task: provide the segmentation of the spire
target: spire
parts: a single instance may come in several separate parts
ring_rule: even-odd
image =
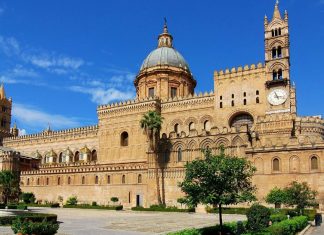
[[[264,17],[264,26],[267,27],[268,25],[268,18],[266,14]]]
[[[6,97],[3,83],[2,82],[0,89],[0,99],[5,99]]]
[[[281,19],[281,17],[279,9],[279,0],[276,0],[275,8],[274,11],[273,15],[273,19]]]
[[[167,25],[167,21],[165,17],[164,16],[164,21],[163,32],[159,35],[158,40],[158,48],[163,47],[173,47],[172,40],[173,42],[173,38],[171,34],[169,34]]]

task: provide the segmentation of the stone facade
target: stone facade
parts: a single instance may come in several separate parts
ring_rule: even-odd
[[[2,144],[41,160],[38,169],[21,172],[22,191],[33,191],[38,199],[56,201],[60,195],[66,200],[70,195],[77,195],[80,201],[89,203],[96,201],[101,204],[107,204],[110,197],[117,196],[125,207],[140,205],[147,206],[157,203],[157,193],[161,194],[162,201],[169,205],[177,205],[177,199],[183,195],[176,184],[184,178],[184,163],[203,156],[200,150],[208,148],[214,153],[218,153],[221,146],[225,147],[226,153],[247,158],[255,164],[257,172],[253,179],[258,189],[257,196],[262,201],[267,193],[275,186],[284,187],[293,180],[306,181],[319,192],[318,197],[321,208],[324,204],[324,121],[321,117],[301,117],[297,115],[296,100],[296,90],[290,79],[289,33],[287,12],[281,17],[277,3],[272,20],[264,19],[265,35],[265,63],[223,70],[214,72],[214,93],[194,94],[196,83],[183,57],[173,48],[172,37],[169,33],[166,24],[158,42],[159,56],[155,49],[145,60],[134,82],[138,94],[135,100],[99,106],[97,110],[99,122],[97,126],[86,127],[57,131],[48,130],[37,134],[4,138]],[[163,122],[158,151],[158,163],[154,159],[153,154],[149,152],[147,139],[139,124],[141,118],[148,110],[155,110],[163,116]],[[158,174],[159,183],[155,182]]]

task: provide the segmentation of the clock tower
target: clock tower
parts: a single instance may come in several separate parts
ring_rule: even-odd
[[[264,20],[265,38],[265,66],[267,95],[268,109],[267,114],[276,113],[282,113],[287,112],[296,113],[295,90],[290,81],[290,57],[289,38],[288,15],[286,10],[284,14],[284,18],[281,17],[279,6],[279,1],[277,0],[272,19],[269,23],[267,16],[266,15]]]

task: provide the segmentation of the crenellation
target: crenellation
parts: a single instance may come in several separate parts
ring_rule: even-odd
[[[249,65],[245,65],[244,67],[240,66],[231,68],[231,70],[227,69],[225,69],[225,73],[223,70],[218,71],[214,71],[214,79],[222,79],[239,78],[243,76],[247,76],[249,75],[261,73],[264,71],[265,65],[259,62],[257,65],[253,64]]]

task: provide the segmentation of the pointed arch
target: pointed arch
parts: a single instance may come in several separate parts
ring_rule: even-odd
[[[206,149],[213,149],[215,147],[214,142],[212,139],[208,138],[206,139],[205,139],[200,142],[200,146],[199,146],[201,150]]]
[[[300,172],[300,160],[298,156],[291,156],[289,160],[289,171],[292,173]]]

